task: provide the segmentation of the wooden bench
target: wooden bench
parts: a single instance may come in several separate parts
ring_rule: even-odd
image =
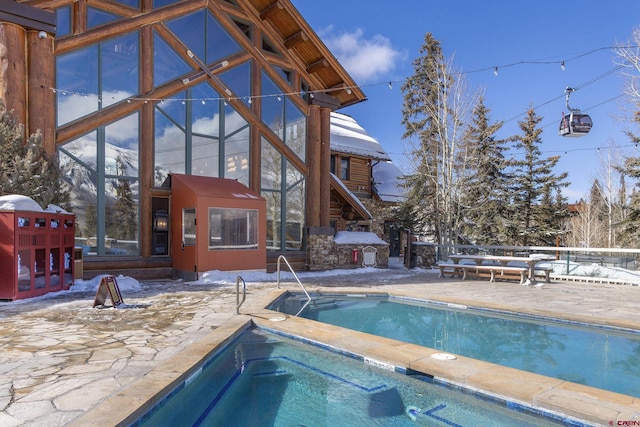
[[[439,278],[446,277],[445,274],[461,275],[463,280],[467,278],[470,272],[473,276],[482,277],[489,277],[491,282],[495,282],[498,279],[519,279],[522,285],[527,279],[528,268],[524,267],[519,267],[496,265],[480,265],[462,264],[442,263],[438,265],[440,272]]]
[[[545,282],[546,283],[550,283],[550,275],[553,271],[553,267],[535,267],[534,270],[534,276],[544,278]]]

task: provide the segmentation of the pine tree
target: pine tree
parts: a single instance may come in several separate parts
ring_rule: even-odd
[[[129,180],[121,178],[117,180],[116,189],[116,198],[110,209],[111,213],[108,215],[107,228],[107,235],[118,240],[136,240],[138,228],[137,205],[134,199],[133,194]],[[124,176],[125,172],[125,167],[123,159],[119,156],[116,161],[119,176]]]
[[[462,229],[464,235],[477,244],[501,245],[504,241],[502,226],[506,220],[508,200],[505,189],[508,179],[504,154],[506,141],[497,139],[493,136],[502,128],[503,122],[489,124],[489,116],[490,110],[484,105],[484,98],[480,97],[473,111],[472,123],[469,127],[466,138],[469,145],[468,170],[468,179],[467,190],[463,198],[463,211],[464,223]]]
[[[39,131],[24,141],[24,127],[17,124],[11,113],[9,113],[0,102],[0,195],[18,194],[30,197],[45,209],[52,203],[64,209],[69,209],[69,193],[62,180],[62,175],[55,158],[46,154],[43,149],[42,135]]]
[[[622,223],[621,239],[626,247],[637,247],[640,243],[640,194],[637,190],[640,185],[637,183],[631,194],[628,207],[626,211],[625,217]],[[625,160],[624,169],[625,175],[640,181],[640,157],[630,157]]]
[[[566,172],[556,175],[552,172],[559,160],[558,155],[543,159],[540,149],[542,128],[537,127],[542,120],[531,107],[525,119],[518,123],[522,133],[514,137],[516,150],[524,152],[524,159],[512,161],[513,170],[512,209],[510,229],[513,243],[526,246],[540,244],[544,245],[551,244],[549,237],[553,234],[560,232],[559,218],[563,216],[564,212],[555,212],[551,207],[551,196],[557,190],[568,185]],[[546,207],[541,207],[542,203],[546,203]]]
[[[435,241],[441,244],[458,243],[460,220],[460,198],[462,193],[465,165],[460,163],[460,152],[464,152],[463,123],[470,108],[470,104],[464,90],[463,80],[452,71],[450,65],[445,61],[440,44],[429,32],[420,51],[420,56],[413,61],[414,73],[402,86],[404,97],[402,122],[405,128],[404,138],[417,140],[412,151],[413,171],[409,173],[406,182],[408,190],[407,201],[403,207],[404,213],[411,216],[418,232],[433,233]]]

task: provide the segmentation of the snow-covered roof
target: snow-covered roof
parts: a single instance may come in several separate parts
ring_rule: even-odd
[[[350,191],[342,181],[334,174],[330,172],[331,179],[331,183],[337,185],[341,191],[345,196],[349,198],[352,205],[357,205],[357,206],[365,217],[365,219],[369,219],[373,217],[358,197]]]
[[[334,241],[337,244],[369,244],[388,245],[388,243],[378,237],[375,233],[369,232],[341,231],[340,231],[335,234]]]
[[[340,113],[332,112],[330,120],[330,139],[331,150],[341,153],[357,155],[373,159],[389,161],[391,159],[379,143],[375,139],[368,135],[364,129],[351,117]]]
[[[373,181],[373,187],[374,191],[383,202],[402,202],[405,198],[404,194],[405,189],[400,186],[403,174],[397,166],[391,162],[379,162],[374,164],[372,169]]]
[[[20,195],[6,195],[0,197],[0,211],[29,211],[42,212],[43,210],[41,206],[36,202],[32,199],[26,196]]]
[[[50,203],[45,210],[39,204],[29,197],[21,195],[6,195],[4,196],[0,196],[0,211],[21,211],[44,212],[70,214],[71,213],[58,206]]]

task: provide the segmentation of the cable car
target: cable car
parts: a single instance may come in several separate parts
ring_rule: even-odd
[[[559,129],[559,135],[567,137],[579,137],[588,134],[592,127],[592,121],[589,115],[582,113],[577,109],[574,109],[569,106],[569,96],[575,90],[567,86],[565,92],[567,93],[566,98],[566,103],[567,107],[570,112],[567,116],[563,113]]]
[[[559,134],[560,136],[573,137],[579,137],[588,134],[592,126],[592,121],[589,115],[581,113],[577,110],[573,110],[567,115],[563,115],[560,123]]]

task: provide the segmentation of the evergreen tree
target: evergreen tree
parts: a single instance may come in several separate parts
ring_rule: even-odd
[[[137,240],[138,222],[137,205],[134,199],[130,181],[124,178],[119,178],[116,184],[116,198],[110,209],[111,213],[107,215],[108,219],[107,224],[107,235],[118,240]],[[125,176],[125,167],[123,159],[119,156],[116,160],[116,165],[119,176]]]
[[[630,196],[629,203],[624,219],[622,223],[621,239],[625,247],[637,247],[640,243],[640,194],[637,190],[640,185],[640,157],[630,157],[625,160],[624,171],[626,175],[637,180],[637,183]]]
[[[497,140],[494,135],[502,128],[503,122],[489,124],[489,116],[490,110],[484,105],[484,98],[480,97],[473,111],[472,121],[467,134],[467,141],[469,145],[468,172],[468,182],[463,200],[464,207],[463,211],[464,223],[462,229],[464,235],[477,244],[499,245],[504,242],[502,226],[506,221],[508,201],[505,189],[508,179],[504,154],[506,140]]]
[[[442,244],[457,243],[460,223],[460,198],[462,193],[465,165],[460,163],[460,152],[464,152],[463,123],[469,108],[468,100],[464,93],[463,81],[452,72],[449,64],[445,61],[440,44],[429,32],[420,51],[420,56],[413,61],[414,73],[402,86],[404,97],[402,122],[405,128],[404,138],[417,140],[411,154],[414,161],[413,171],[409,173],[405,182],[408,189],[407,200],[403,208],[405,215],[411,216],[415,231],[433,234],[435,241]]]
[[[42,136],[39,131],[25,141],[24,134],[24,127],[17,124],[11,113],[7,111],[2,103],[0,103],[0,195],[17,194],[23,195],[31,198],[44,208],[53,204],[69,210],[70,195],[62,180],[62,175],[55,158],[46,154],[43,148]]]
[[[543,159],[540,149],[542,128],[537,127],[542,120],[531,107],[525,119],[518,123],[522,133],[514,137],[516,150],[524,152],[524,158],[512,161],[513,170],[512,207],[512,219],[509,226],[513,243],[526,246],[540,244],[545,245],[550,244],[549,237],[561,231],[559,227],[559,220],[565,213],[551,210],[551,196],[557,190],[568,185],[566,172],[559,175],[553,174],[553,169],[559,161],[558,155]],[[546,203],[547,208],[541,208],[542,203]]]

